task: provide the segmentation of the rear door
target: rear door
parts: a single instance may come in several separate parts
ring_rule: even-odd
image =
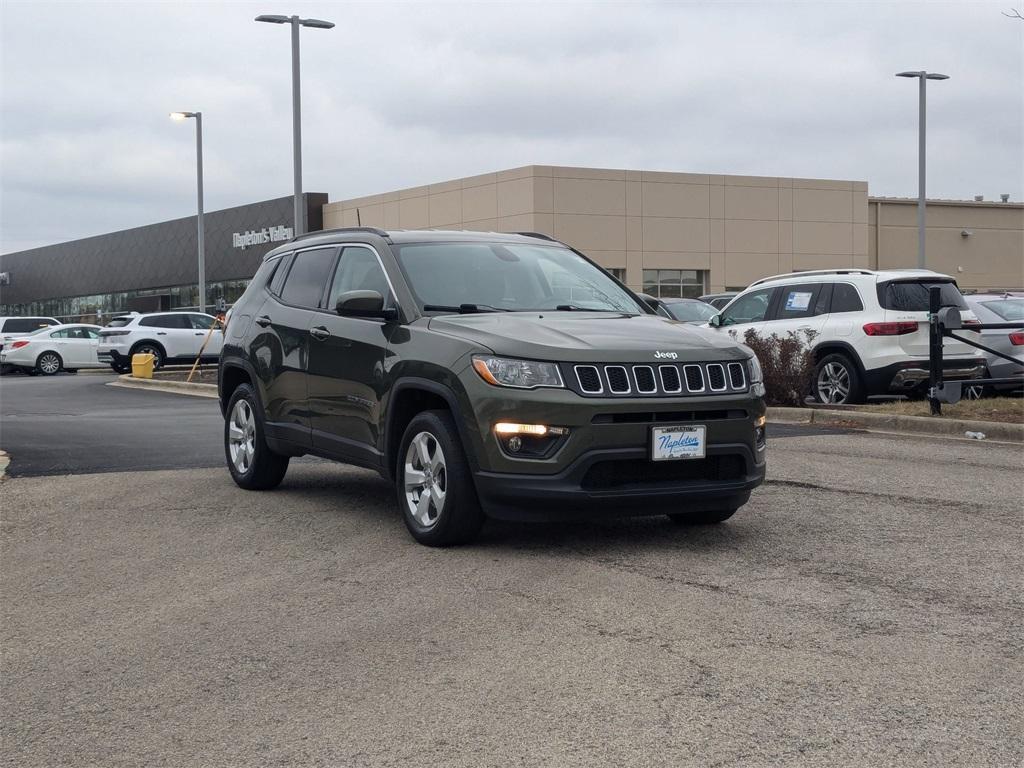
[[[772,313],[770,327],[766,331],[785,338],[790,332],[798,333],[802,343],[812,343],[821,336],[827,318],[828,306],[832,288],[831,284],[813,283],[783,285],[778,288],[779,295]],[[809,339],[807,335],[813,335],[813,339]]]
[[[387,307],[393,299],[389,283],[374,249],[366,245],[348,245],[344,247],[322,309],[315,314],[310,329],[309,403],[313,424],[313,445],[363,465],[377,466],[380,460],[379,441],[380,403],[384,364],[390,326],[381,319],[340,317],[334,309],[340,296],[348,291],[373,290],[385,297]]]
[[[949,279],[923,278],[893,280],[879,283],[877,287],[878,299],[886,322],[900,322],[915,321],[919,325],[915,332],[896,335],[896,340],[903,352],[909,356],[926,359],[929,354],[929,289],[934,286],[940,287],[941,307],[951,306],[960,309],[962,320],[975,319],[974,313],[970,311],[955,282]],[[947,337],[944,341],[944,357],[981,357],[980,350]]]
[[[61,341],[63,348],[61,355],[66,367],[76,368],[88,366],[95,363],[95,343],[90,337],[86,328],[79,327],[62,329],[63,336]]]

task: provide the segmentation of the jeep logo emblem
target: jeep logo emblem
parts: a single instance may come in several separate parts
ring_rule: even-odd
[[[677,353],[673,352],[666,352],[656,351],[653,356],[657,359],[667,359],[676,360],[678,357]]]

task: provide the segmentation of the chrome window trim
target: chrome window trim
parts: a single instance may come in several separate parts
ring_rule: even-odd
[[[658,392],[658,377],[655,375],[653,366],[649,365],[634,365],[632,368],[633,375],[636,386],[636,392],[639,394],[653,394]],[[653,389],[645,390],[640,389],[639,380],[636,374],[636,370],[644,368],[650,371],[653,382]]]

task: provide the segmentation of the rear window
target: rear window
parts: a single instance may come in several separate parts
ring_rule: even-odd
[[[940,287],[940,305],[944,307],[948,306],[966,310],[967,306],[962,295],[954,282],[950,281],[921,280],[895,281],[878,284],[878,296],[881,307],[888,310],[912,312],[929,312],[929,288]]]
[[[844,283],[836,283],[833,287],[831,306],[831,313],[852,312],[861,312],[864,308],[856,288],[852,285]]]
[[[336,251],[335,247],[327,247],[298,252],[289,271],[280,295],[282,301],[295,306],[313,308],[318,308],[333,267]]]
[[[981,305],[996,314],[1001,318],[1009,322],[1024,320],[1024,299],[1018,298],[1010,299],[981,302]]]
[[[10,318],[5,321],[1,332],[14,333],[32,333],[42,328],[49,326],[59,324],[51,318],[41,318],[35,317],[31,318],[25,317],[23,318]]]
[[[133,317],[131,316],[125,316],[112,319],[107,323],[106,327],[115,328],[122,327],[128,325],[132,321]]]

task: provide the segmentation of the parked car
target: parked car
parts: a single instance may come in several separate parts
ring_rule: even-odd
[[[940,286],[943,305],[959,307],[963,321],[976,321],[952,277],[925,270],[895,270],[839,269],[810,271],[775,276],[758,280],[733,300],[711,323],[721,333],[735,333],[740,340],[749,328],[763,335],[785,335],[791,331],[807,331],[814,335],[810,345],[816,362],[811,392],[819,402],[840,404],[864,402],[867,397],[894,393],[924,395],[929,377],[929,334],[928,321],[929,287]],[[944,378],[952,381],[983,377],[986,363],[978,349],[951,339],[944,340]]]
[[[228,471],[240,487],[259,491],[279,485],[293,456],[312,454],[370,468],[392,480],[406,526],[417,541],[434,546],[465,542],[477,535],[485,516],[526,519],[607,514],[665,514],[678,523],[718,523],[733,515],[765,477],[764,390],[758,364],[749,349],[729,337],[659,317],[640,299],[579,253],[545,236],[433,231],[387,232],[366,227],[308,234],[270,252],[230,314],[218,375]]]
[[[993,354],[984,352],[989,378],[1020,377],[1024,372],[1024,296],[1007,293],[997,294],[971,294],[965,296],[966,302],[982,324],[1021,322],[1021,328],[1012,330],[988,329],[980,331],[980,343],[992,349],[1019,360],[1021,364],[1017,364]],[[1001,385],[994,385],[992,389],[996,391],[1012,391],[1021,389],[1021,384],[1010,383]]]
[[[661,299],[662,305],[672,319],[687,323],[704,324],[719,312],[714,306],[698,299],[680,298],[673,299]]]
[[[738,292],[729,291],[731,292],[724,292],[704,295],[699,297],[699,300],[709,304],[717,310],[723,309],[734,298],[738,295]]]
[[[0,320],[0,352],[15,339],[34,333],[42,328],[59,325],[60,321],[54,318],[33,316],[27,317],[18,317],[2,316]],[[9,368],[0,362],[0,373],[8,372]]]
[[[94,368],[103,367],[96,355],[100,326],[84,324],[58,324],[42,328],[33,333],[16,338],[6,343],[4,349],[0,351],[0,364],[6,368],[50,376],[63,371],[74,372],[81,368]]]
[[[206,342],[206,346],[202,353],[202,361],[213,362],[219,357],[223,341],[223,330],[218,327],[210,332],[216,320],[213,316],[196,312],[161,312],[144,314],[132,313],[112,319],[100,332],[98,351],[99,361],[110,366],[116,372],[123,373],[130,369],[132,355],[140,353],[153,354],[155,369],[172,362],[193,363]]]

